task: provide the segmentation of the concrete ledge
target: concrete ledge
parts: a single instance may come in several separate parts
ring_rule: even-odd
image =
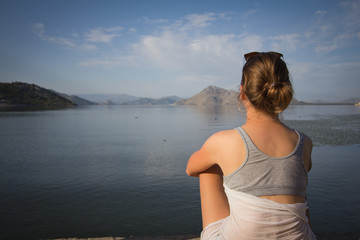
[[[173,236],[166,235],[162,236],[161,235],[157,236],[139,236],[119,237],[107,237],[87,238],[66,238],[50,239],[46,239],[49,240],[200,240],[200,239],[199,235],[171,235]]]
[[[191,235],[174,235],[168,236],[170,235],[148,236],[140,236],[118,237],[107,237],[87,238],[69,238],[47,239],[50,240],[200,240],[199,235],[193,234]],[[335,233],[337,232],[329,232],[325,233],[322,233],[316,234],[317,240],[360,240],[360,232],[337,233]]]

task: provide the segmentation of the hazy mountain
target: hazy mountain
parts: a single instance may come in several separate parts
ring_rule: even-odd
[[[214,86],[209,86],[203,90],[199,93],[188,99],[187,99],[180,100],[174,103],[177,105],[238,105],[238,92],[237,92],[233,90],[228,90]]]
[[[238,96],[239,92],[232,90],[228,90],[214,86],[209,86],[203,90],[199,93],[190,98],[177,101],[174,105],[197,105],[201,106],[212,105],[225,105],[232,106],[230,105],[238,106]],[[295,105],[303,105],[320,104],[318,103],[312,103],[308,102],[300,101],[293,97],[293,98],[290,104]],[[351,103],[356,102],[356,100],[360,101],[359,97],[347,100],[349,102],[342,102],[341,104],[347,104]],[[339,104],[341,103],[320,103],[323,104]]]
[[[347,103],[355,104],[360,102],[360,97],[356,97],[358,98],[350,98],[346,99],[342,102]]]
[[[0,105],[5,106],[11,106],[32,107],[53,108],[72,107],[76,106],[76,104],[50,90],[40,87],[34,84],[30,84],[18,82],[14,82],[12,83],[0,83]]]
[[[175,96],[170,96],[172,97],[166,97],[158,99],[147,98],[143,98],[133,101],[131,101],[123,103],[123,105],[167,105],[174,104],[177,100],[175,99],[182,99]]]
[[[174,96],[167,96],[162,98],[167,98],[177,101],[184,99],[177,96],[173,95]]]
[[[80,106],[81,105],[96,105],[96,103],[92,102],[80,97],[73,95],[69,95],[62,93],[61,93],[51,90],[52,91],[57,94],[63,97]]]
[[[106,102],[110,101],[114,104],[122,104],[126,102],[134,101],[140,99],[140,97],[137,97],[125,94],[78,94],[79,97],[84,98],[90,101],[101,104]]]

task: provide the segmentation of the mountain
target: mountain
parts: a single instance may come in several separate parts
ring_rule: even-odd
[[[302,101],[297,100],[295,97],[293,97],[291,103],[289,104],[294,105],[308,105],[309,103]]]
[[[121,104],[123,105],[167,105],[174,104],[177,100],[175,99],[181,99],[175,96],[170,96],[172,97],[166,97],[158,99],[147,98],[143,98],[133,101],[131,101],[127,102]]]
[[[141,98],[125,94],[78,94],[77,96],[99,104],[103,104],[110,101],[113,104],[124,104],[122,103],[138,100]]]
[[[214,86],[209,86],[203,90],[199,93],[188,99],[178,100],[180,101],[175,102],[175,105],[192,105],[205,106],[218,105],[235,106],[239,106],[238,97],[239,92],[232,90],[228,90]],[[295,105],[299,105],[312,104],[314,103],[303,102],[305,101],[300,101],[293,97],[293,98],[290,104]]]
[[[51,90],[52,91],[57,94],[63,97],[76,104],[77,105],[81,106],[86,105],[96,105],[96,103],[92,102],[80,97],[73,95],[69,95],[62,93],[61,93]]]
[[[0,83],[0,106],[11,107],[13,106],[18,107],[32,107],[51,108],[55,108],[72,107],[76,106],[76,104],[61,96],[47,89],[38,86],[34,84],[30,84],[19,82],[15,82],[11,83]]]
[[[209,86],[203,90],[199,93],[188,99],[178,100],[180,101],[175,102],[175,105],[229,105],[227,106],[234,105],[238,105],[238,92],[237,92],[233,90],[228,90],[214,86]]]
[[[358,98],[349,98],[344,100],[343,102],[346,103],[355,104],[360,102],[360,97],[356,97]]]
[[[174,96],[167,96],[163,98],[168,98],[174,100],[175,100],[175,102],[184,99],[177,96],[173,95]]]

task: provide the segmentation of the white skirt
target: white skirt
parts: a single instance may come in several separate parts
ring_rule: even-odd
[[[224,183],[225,192],[228,198],[230,207],[230,215],[227,217],[209,225],[204,229],[201,235],[202,240],[216,239],[233,240],[253,240],[274,239],[309,240],[314,240],[316,238],[309,225],[306,213],[307,207],[307,203],[285,204],[278,203],[270,200],[261,198],[248,194],[229,189]]]

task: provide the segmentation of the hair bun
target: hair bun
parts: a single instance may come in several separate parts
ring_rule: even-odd
[[[250,102],[255,108],[263,110],[271,115],[279,113],[286,109],[293,97],[293,90],[288,70],[285,62],[277,55],[270,53],[262,53],[254,57],[245,64],[243,68],[242,81],[242,94],[245,94]]]
[[[283,83],[281,82],[274,82],[270,84],[269,88],[276,88],[274,89],[279,88],[283,86]]]

